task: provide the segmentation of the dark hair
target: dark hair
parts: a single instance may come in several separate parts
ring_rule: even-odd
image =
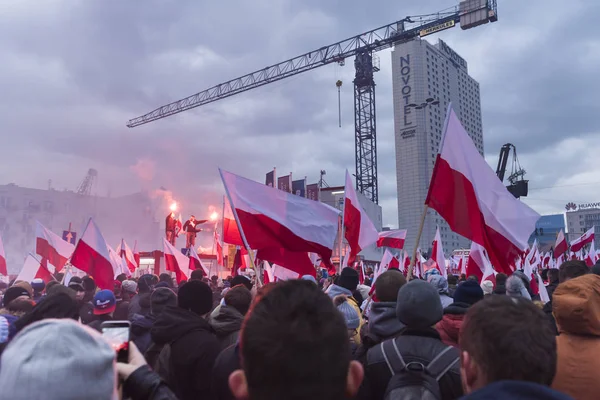
[[[448,276],[447,281],[449,285],[457,285],[458,283],[458,276],[451,274],[449,275]]]
[[[241,358],[246,377],[250,399],[273,400],[286,399],[290,400],[311,399],[340,399],[345,398],[346,381],[350,359],[350,352],[346,326],[344,319],[334,306],[330,298],[309,281],[303,280],[291,280],[278,283],[253,306],[244,323],[241,334]]]
[[[60,283],[61,282],[55,281],[54,280],[47,283],[45,290],[46,290],[46,293],[49,293],[53,287],[57,285],[62,286]]]
[[[584,261],[575,260],[571,260],[565,262],[560,265],[559,270],[559,282],[562,283],[568,280],[590,273],[590,269],[589,269]]]
[[[250,279],[246,278],[245,276],[239,275],[237,276],[232,278],[231,283],[231,287],[233,287],[241,284],[245,286],[248,290],[252,290],[253,285]]]
[[[466,281],[466,275],[463,273],[460,275],[459,282]]]
[[[557,361],[557,354],[555,334],[551,329],[544,312],[530,301],[525,299],[505,296],[488,296],[470,308],[461,327],[459,344],[462,350],[470,354],[482,370],[487,384],[502,380],[517,380],[531,382],[549,386],[554,379]]]
[[[122,283],[123,281],[127,280],[127,278],[126,274],[122,273],[118,275],[117,274],[116,280]]]
[[[549,283],[558,283],[559,281],[559,270],[557,269],[548,269],[547,272],[547,279]]]
[[[469,280],[479,283],[479,278],[475,275],[471,275],[467,277],[467,280]]]
[[[203,276],[204,278],[204,273],[202,269],[197,269],[192,271],[190,276],[190,280],[202,280]]]
[[[375,285],[375,294],[378,300],[382,302],[396,302],[399,289],[406,284],[406,279],[400,271],[393,269],[391,269],[378,276]]]
[[[496,286],[499,285],[505,285],[508,277],[506,274],[502,273],[498,273],[495,277],[496,282]]]
[[[79,320],[79,306],[72,296],[63,292],[58,292],[46,296],[28,313],[19,318],[14,324],[16,332],[18,332],[27,326],[35,322],[50,318],[69,319]]]
[[[17,315],[19,316],[29,312],[33,309],[35,303],[32,299],[19,297],[11,301],[6,308],[12,315]]]
[[[159,277],[159,282],[165,282],[170,285],[168,286],[171,287],[172,287],[172,282],[173,284],[170,274],[166,273],[161,273]]]
[[[242,284],[231,289],[225,294],[224,299],[226,305],[235,309],[241,313],[242,315],[246,315],[249,309],[252,302],[252,295],[250,291],[245,287]]]

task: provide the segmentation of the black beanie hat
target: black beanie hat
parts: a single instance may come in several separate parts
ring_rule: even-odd
[[[13,286],[9,288],[8,288],[5,293],[3,299],[3,307],[7,307],[10,302],[19,297],[24,296],[30,298],[29,292],[25,289],[19,286]]]
[[[150,296],[151,308],[151,313],[155,316],[161,314],[165,307],[170,306],[176,307],[177,303],[177,297],[171,289],[167,288],[156,288]]]
[[[85,289],[86,292],[92,292],[96,290],[96,285],[94,279],[89,276],[85,276],[82,280],[82,284]]]
[[[246,277],[242,275],[239,275],[232,278],[230,287],[232,288],[236,286],[241,284],[245,286],[247,289],[251,291],[253,286],[251,280]]]
[[[478,283],[474,281],[467,281],[460,283],[455,290],[453,298],[455,303],[464,303],[472,305],[484,298],[484,294],[482,289]]]
[[[203,315],[208,313],[212,310],[213,296],[212,291],[208,285],[201,281],[194,280],[186,283],[179,288],[177,303],[179,308],[191,311],[198,315]]]
[[[341,273],[337,280],[337,285],[342,287],[351,291],[355,291],[359,283],[359,275],[357,271],[349,267],[345,267],[347,268],[342,269]]]

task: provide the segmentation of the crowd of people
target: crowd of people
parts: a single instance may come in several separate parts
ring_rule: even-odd
[[[0,400],[39,399],[213,399],[217,400],[316,399],[390,399],[596,399],[600,384],[594,377],[600,366],[600,265],[590,269],[581,261],[566,261],[558,269],[543,272],[550,301],[542,304],[530,278],[518,271],[509,277],[500,273],[492,280],[478,281],[477,277],[442,276],[434,269],[421,278],[408,281],[400,271],[393,268],[379,275],[374,283],[371,270],[361,284],[358,271],[348,266],[334,277],[323,270],[312,276],[262,285],[253,274],[210,280],[199,269],[192,272],[189,281],[175,282],[169,274],[143,275],[136,279],[118,276],[111,290],[97,288],[93,277],[73,277],[64,286],[61,273],[50,283],[37,278],[31,282],[17,281],[0,287],[2,298],[0,314]],[[117,362],[115,351],[101,335],[104,321],[130,321],[129,362]]]

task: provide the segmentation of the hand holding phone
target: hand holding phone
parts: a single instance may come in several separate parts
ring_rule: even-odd
[[[106,321],[101,324],[102,334],[103,336],[109,343],[117,353],[117,362],[126,363],[129,361],[129,350],[130,342],[129,344],[131,323],[128,321]]]

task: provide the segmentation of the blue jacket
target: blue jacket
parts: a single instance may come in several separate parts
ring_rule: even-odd
[[[468,395],[463,396],[460,400],[503,400],[507,399],[516,400],[573,400],[570,396],[549,388],[549,387],[534,383],[521,381],[499,381],[490,384]]]

